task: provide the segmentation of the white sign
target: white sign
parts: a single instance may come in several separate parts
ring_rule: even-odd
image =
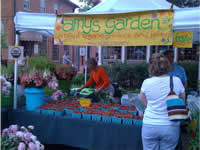
[[[23,53],[24,47],[23,46],[19,46],[17,47],[13,46],[9,46],[8,51],[8,59],[11,60],[15,59],[22,60],[24,57],[24,51]]]
[[[85,56],[86,54],[86,50],[83,46],[81,49],[80,47],[80,56]]]
[[[34,44],[34,54],[38,54],[39,52],[38,48],[38,44]]]

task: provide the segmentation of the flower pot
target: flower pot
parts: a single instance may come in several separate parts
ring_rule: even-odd
[[[38,88],[27,88],[25,89],[26,103],[26,110],[31,111],[32,111],[36,109],[36,107],[38,107],[44,104],[44,95],[45,89],[41,88],[42,89]]]

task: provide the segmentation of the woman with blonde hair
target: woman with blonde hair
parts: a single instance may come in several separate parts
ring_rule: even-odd
[[[171,121],[168,119],[168,115],[166,103],[167,97],[170,91],[170,77],[168,74],[170,67],[170,63],[168,59],[163,55],[159,53],[156,53],[151,56],[149,65],[148,70],[149,74],[149,78],[143,81],[140,94],[140,98],[142,103],[146,108],[144,115],[142,130],[142,134],[143,150],[174,150],[178,142],[180,129],[180,123],[175,121]],[[185,99],[185,90],[183,85],[181,81],[178,77],[173,76],[173,83],[174,87],[173,90],[175,94],[179,96],[183,99]]]

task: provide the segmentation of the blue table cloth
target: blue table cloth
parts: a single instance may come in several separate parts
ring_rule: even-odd
[[[49,144],[62,144],[75,147],[85,148],[91,150],[142,150],[141,126],[128,125],[124,125],[112,123],[107,123],[89,120],[77,119],[68,116],[57,117],[49,115],[43,115],[36,112],[30,112],[23,110],[12,111],[8,112],[8,116],[9,124],[17,124],[21,126],[35,125],[33,132],[38,138],[42,143]]]

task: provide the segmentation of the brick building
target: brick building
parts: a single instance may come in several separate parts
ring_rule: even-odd
[[[5,40],[6,44],[9,45],[14,45],[15,43],[15,36],[14,19],[15,13],[19,11],[37,13],[56,13],[61,14],[70,12],[74,12],[75,8],[79,7],[73,3],[69,0],[2,0],[1,11],[1,23],[4,28]],[[25,32],[24,33],[20,33],[19,38],[19,44],[20,46],[24,46],[24,56],[28,56],[30,57],[36,55],[48,56],[49,59],[51,59],[56,62],[61,63],[62,57],[64,53],[64,50],[70,50],[70,54],[72,54],[72,46],[57,46],[53,44],[53,38],[49,37],[45,37],[45,36],[37,33]],[[2,49],[2,60],[7,60],[8,56],[8,50],[9,49],[6,48]]]

